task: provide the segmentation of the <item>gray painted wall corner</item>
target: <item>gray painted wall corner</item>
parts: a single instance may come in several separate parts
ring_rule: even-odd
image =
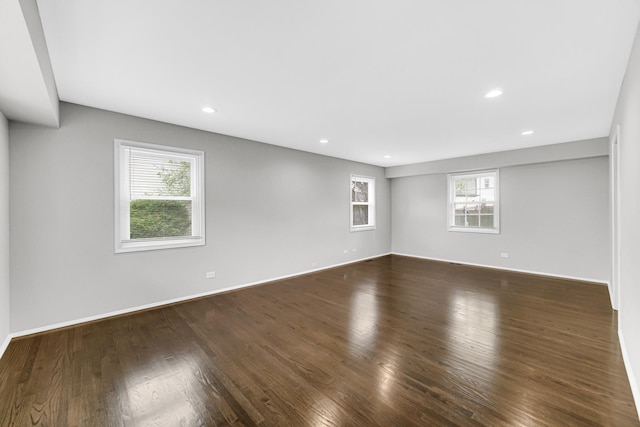
[[[604,282],[609,281],[608,220],[608,157],[584,159],[500,168],[500,234],[486,234],[451,232],[447,230],[447,174],[436,174],[392,179],[392,252],[481,265]],[[507,252],[510,258],[500,258],[501,252]]]
[[[0,111],[0,356],[3,351],[2,347],[8,338],[10,330],[10,244],[9,205],[9,133],[8,122],[4,115]]]
[[[640,239],[640,223],[637,216],[640,211],[640,193],[636,190],[640,179],[640,29],[638,30],[618,100],[611,128],[611,138],[617,126],[620,125],[619,156],[620,215],[620,287],[619,332],[627,369],[638,412],[640,418],[640,335],[637,330],[640,323],[640,262],[640,250],[638,246]]]
[[[390,185],[382,168],[196,130],[81,106],[61,103],[61,127],[57,129],[12,122],[10,126],[12,244],[11,275],[12,306],[11,330],[15,332],[125,309],[288,275],[391,252]],[[184,147],[206,151],[206,246],[119,254],[114,254],[113,205],[113,138]],[[349,232],[350,173],[377,177],[378,206],[376,231]],[[216,271],[216,279],[204,279],[207,271]]]

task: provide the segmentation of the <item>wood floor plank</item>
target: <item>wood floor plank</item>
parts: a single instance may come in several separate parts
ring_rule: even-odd
[[[586,425],[623,426],[639,425],[619,346],[615,313],[610,308],[606,286],[596,284],[391,255],[324,271],[13,340],[0,361],[0,426],[406,426],[443,425],[477,426]]]

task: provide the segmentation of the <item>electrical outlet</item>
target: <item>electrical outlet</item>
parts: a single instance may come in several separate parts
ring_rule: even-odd
[[[344,252],[344,254],[348,254],[349,253],[348,249],[345,249]]]
[[[316,262],[312,262],[311,265],[311,267],[317,267],[317,263]]]
[[[215,271],[211,271],[213,272],[206,272],[206,273],[205,277],[208,279],[217,277],[216,276],[216,275]]]
[[[353,248],[352,251],[354,254],[356,252],[356,248]]]
[[[501,258],[509,258],[509,253],[507,252],[501,252],[500,255]]]

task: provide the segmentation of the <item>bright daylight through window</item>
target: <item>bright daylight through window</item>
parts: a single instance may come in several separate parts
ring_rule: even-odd
[[[350,219],[351,231],[356,231],[371,230],[375,229],[375,178],[355,175],[351,175],[350,208]]]
[[[449,174],[449,184],[448,225],[450,231],[456,231],[486,233],[499,233],[499,174],[497,170],[473,173],[455,174]]]
[[[204,152],[198,151],[115,139],[115,252],[124,252],[204,245]]]

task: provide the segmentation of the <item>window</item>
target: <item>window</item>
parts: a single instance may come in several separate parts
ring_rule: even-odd
[[[449,204],[448,221],[449,231],[456,231],[486,233],[499,233],[499,193],[498,189],[499,175],[498,170],[473,173],[455,174],[449,174]]]
[[[351,175],[350,204],[350,225],[351,231],[356,231],[371,230],[375,229],[375,178],[355,175]]]
[[[205,245],[204,184],[204,152],[121,140],[115,140],[115,253],[201,245]]]

